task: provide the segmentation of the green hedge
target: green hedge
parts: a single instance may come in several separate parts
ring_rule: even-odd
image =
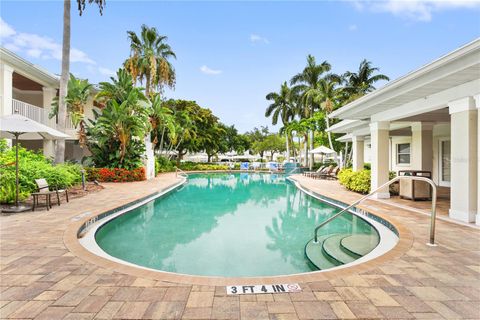
[[[204,171],[227,170],[229,169],[228,165],[222,165],[206,163],[186,162],[182,162],[178,168],[184,171]],[[174,172],[176,167],[176,161],[170,160],[163,157],[156,158],[155,169],[156,174],[166,172]]]
[[[339,181],[343,186],[349,190],[361,193],[366,194],[370,192],[371,177],[371,169],[364,169],[360,171],[354,172],[351,168],[341,169],[337,176]],[[389,179],[393,179],[396,175],[392,170],[389,174]],[[396,193],[395,187],[392,184],[390,187],[390,192]]]
[[[366,194],[370,191],[371,175],[371,171],[366,169],[359,171],[355,172],[351,168],[343,169],[338,173],[338,180],[346,189],[361,193]]]
[[[27,150],[19,146],[19,171],[20,201],[29,197],[31,193],[37,191],[36,179],[45,178],[50,186],[56,186],[59,188],[67,188],[81,182],[81,167],[76,164],[71,164],[67,163],[58,165],[54,165],[40,153]],[[0,203],[12,203],[15,198],[15,148],[9,148],[4,146],[4,142],[2,142],[0,157]]]

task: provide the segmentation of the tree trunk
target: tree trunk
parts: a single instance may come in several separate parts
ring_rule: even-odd
[[[207,153],[207,163],[210,163],[211,157],[213,155],[211,155]]]
[[[327,129],[327,136],[329,141],[329,145],[330,149],[331,149],[335,151],[334,147],[333,146],[331,134],[330,130],[329,132],[328,129],[330,128],[328,114],[325,114],[325,120]]]
[[[304,137],[304,166],[307,167],[308,165],[308,134],[305,134]]]
[[[287,156],[286,158],[287,162],[290,162],[290,152],[289,141],[289,137],[288,133],[285,133],[286,137],[286,156]]]
[[[310,130],[310,140],[309,142],[310,146],[309,163],[309,168],[311,172],[313,169],[314,159],[314,155],[312,152],[312,151],[314,148],[314,129]]]
[[[150,75],[148,74],[146,74],[146,81],[145,96],[149,99],[150,99],[150,95],[149,97],[150,91]]]
[[[70,30],[71,0],[64,0],[63,29],[62,57],[59,95],[58,118],[57,130],[65,133],[66,118],[67,114],[65,98],[68,91],[69,70],[70,56],[70,42],[71,32]],[[59,139],[56,144],[55,163],[63,163],[65,158],[65,139]]]

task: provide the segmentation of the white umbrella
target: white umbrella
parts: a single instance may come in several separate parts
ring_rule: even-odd
[[[324,146],[321,146],[316,148],[311,151],[312,154],[330,154],[337,153],[334,150],[330,149],[329,148]]]
[[[70,136],[33,120],[18,114],[13,114],[0,117],[0,138],[15,139],[16,151],[16,187],[15,206],[7,209],[7,212],[15,212],[24,211],[29,208],[22,206],[18,205],[19,188],[18,167],[18,142],[20,135],[23,140],[54,139],[62,139],[69,138]]]

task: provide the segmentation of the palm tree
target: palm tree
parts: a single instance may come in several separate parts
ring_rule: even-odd
[[[372,67],[372,63],[365,59],[360,62],[359,68],[357,72],[347,72],[343,75],[346,80],[346,91],[355,98],[357,98],[370,92],[376,89],[373,84],[378,81],[383,80],[390,81],[389,77],[383,74],[373,74],[380,70],[380,69],[376,67]]]
[[[282,121],[284,127],[294,118],[296,113],[295,106],[293,100],[293,95],[290,88],[288,86],[286,81],[281,86],[279,93],[275,92],[271,92],[267,94],[266,99],[273,102],[268,106],[265,112],[265,116],[268,117],[272,116],[272,124],[275,125],[278,123],[279,116]],[[286,147],[287,159],[289,162],[290,156],[289,139],[289,135],[287,131],[285,131],[286,139]]]
[[[329,144],[330,149],[335,150],[333,144],[331,134],[328,130],[330,126],[329,114],[333,111],[338,107],[342,97],[343,90],[339,86],[342,82],[343,79],[339,76],[334,74],[331,74],[319,80],[318,84],[319,94],[317,97],[317,102],[320,106],[321,110],[324,112],[324,116]]]
[[[71,20],[71,0],[64,0],[63,25],[62,59],[61,68],[61,73],[59,93],[60,101],[58,111],[58,118],[57,129],[62,132],[64,132],[66,123],[67,109],[65,98],[67,96],[68,88],[70,57]],[[55,157],[55,163],[64,163],[65,147],[65,140],[61,139],[57,141]],[[101,15],[105,4],[105,0],[77,0],[79,13],[81,16],[85,8],[86,2],[97,4]]]
[[[86,79],[81,79],[77,78],[72,74],[70,74],[70,78],[68,84],[68,90],[65,99],[67,112],[75,128],[80,127],[78,133],[79,143],[82,148],[85,144],[86,140],[85,133],[84,110],[91,92],[92,86]],[[59,105],[59,101],[58,97],[55,97],[52,104],[52,108],[48,118],[52,118],[58,115]]]
[[[317,65],[315,58],[311,55],[307,55],[307,64],[303,71],[292,78],[290,82],[291,85],[297,85],[292,88],[293,92],[298,95],[300,104],[302,107],[301,117],[310,117],[314,114],[315,110],[319,108],[318,97],[320,95],[319,88],[319,83],[324,73],[330,71],[331,66],[326,60]],[[314,131],[310,130],[310,149],[313,149],[313,141]],[[313,154],[310,154],[310,169],[313,165]],[[307,162],[307,155],[305,155],[305,162]]]
[[[125,68],[130,72],[135,82],[139,79],[142,84],[145,80],[146,88],[146,96],[149,97],[151,92],[157,89],[161,90],[163,86],[174,87],[175,81],[175,72],[173,67],[169,60],[176,57],[170,46],[166,43],[167,37],[160,35],[155,27],[149,27],[143,24],[139,35],[132,31],[127,31],[130,42],[131,54],[124,64]]]

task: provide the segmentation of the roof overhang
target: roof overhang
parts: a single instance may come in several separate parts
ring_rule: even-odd
[[[368,121],[356,120],[350,120],[346,119],[348,120],[343,120],[333,125],[327,130],[326,131],[334,133],[342,133],[354,130],[357,128],[367,125],[368,125]]]
[[[406,75],[388,83],[387,85],[350,103],[332,113],[330,117],[345,119],[368,120],[375,115],[403,105],[431,97],[453,88],[458,87],[472,83],[471,87],[475,86],[480,78],[480,38],[479,38],[456,50]],[[448,100],[441,104],[437,108],[444,107]]]
[[[19,74],[40,84],[45,87],[51,87],[58,88],[59,84],[59,77],[49,72],[41,67],[34,64],[26,60],[14,53],[0,46],[0,61],[8,65],[13,68],[15,72]]]

